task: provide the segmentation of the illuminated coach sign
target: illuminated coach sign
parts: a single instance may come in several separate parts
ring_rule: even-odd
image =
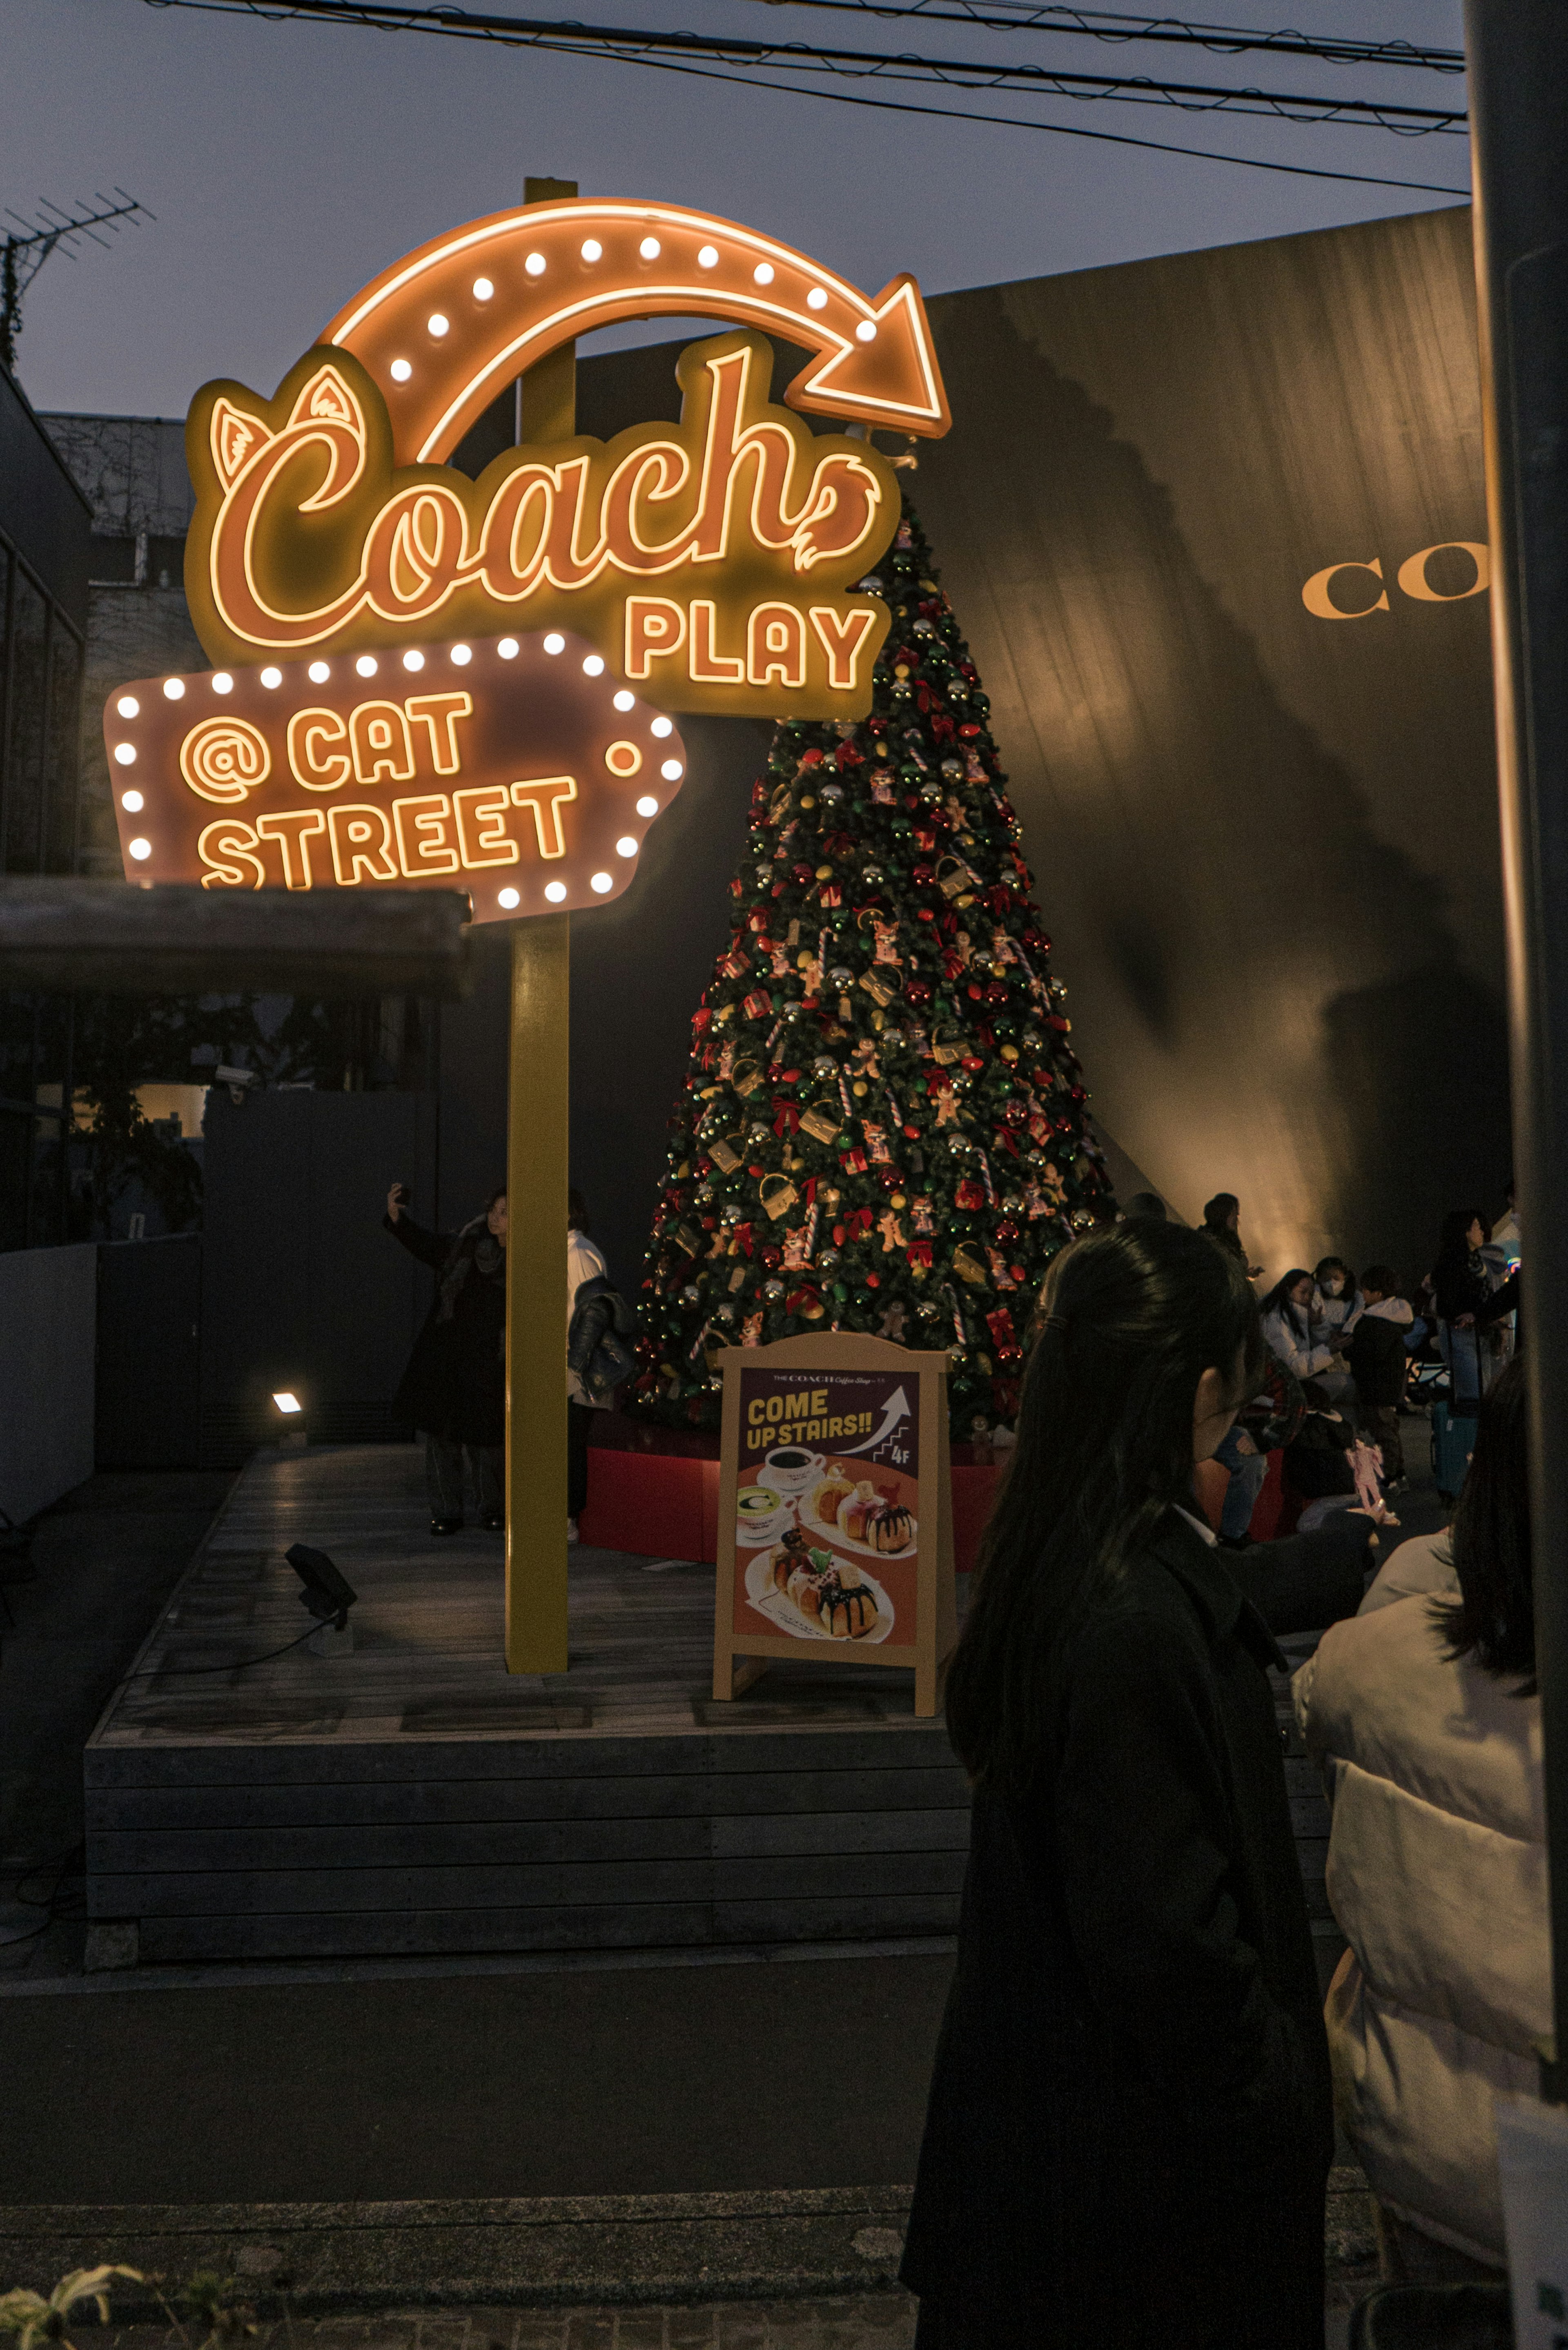
[[[213,672],[132,683],[109,698],[104,718],[127,875],[140,881],[198,879],[213,889],[466,886],[479,920],[592,906],[616,895],[631,876],[646,827],[680,784],[685,754],[662,707],[835,722],[865,716],[889,610],[860,587],[895,535],[900,504],[894,471],[869,442],[870,426],[940,436],[950,418],[918,286],[902,275],[872,298],[803,255],[748,229],[684,208],[570,201],[522,206],[437,238],[381,275],[339,314],[268,400],[234,382],[209,383],[192,403],[185,443],[198,498],[186,548],[186,596]],[[652,315],[711,317],[726,328],[680,357],[680,421],[507,449],[474,481],[450,463],[464,432],[518,376],[596,327]],[[772,334],[813,355],[774,404]],[[816,434],[794,411],[816,411],[852,428]]]
[[[866,442],[812,432],[765,399],[772,353],[759,338],[741,332],[689,348],[679,362],[685,403],[680,426],[636,426],[606,444],[587,439],[507,451],[474,482],[445,466],[394,466],[385,402],[360,365],[309,353],[270,402],[254,401],[236,385],[209,385],[193,404],[187,442],[200,496],[187,549],[187,593],[198,630],[214,658],[250,661],[271,654],[347,650],[457,631],[569,626],[591,637],[621,674],[679,707],[825,718],[863,713],[889,614],[877,598],[844,592],[871,567],[894,530],[899,501],[890,468]]]
[[[681,787],[686,756],[672,721],[607,675],[605,660],[583,639],[556,634],[406,646],[391,651],[143,681],[111,694],[104,716],[126,871],[140,880],[200,880],[209,889],[467,888],[478,920],[593,907],[620,893],[632,875],[648,826]]]
[[[574,201],[527,205],[454,230],[388,269],[341,312],[269,400],[226,381],[206,386],[191,408],[186,446],[199,500],[187,544],[186,588],[197,630],[213,660],[240,663],[512,629],[575,629],[591,638],[617,672],[679,708],[819,719],[862,717],[889,615],[876,597],[853,592],[892,538],[900,506],[893,471],[867,438],[812,432],[792,408],[922,435],[945,433],[950,414],[918,286],[903,275],[872,298],[791,248],[735,224],[682,208]],[[711,315],[732,328],[681,355],[681,421],[505,451],[475,483],[447,463],[469,427],[518,375],[593,328],[649,315]],[[770,332],[815,355],[774,404]]]

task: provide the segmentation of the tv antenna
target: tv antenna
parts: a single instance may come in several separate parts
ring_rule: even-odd
[[[68,210],[40,201],[36,216],[28,220],[7,206],[0,224],[0,367],[15,371],[16,341],[21,330],[21,303],[23,295],[47,260],[58,249],[74,259],[84,238],[108,249],[109,234],[118,234],[121,225],[156,218],[148,209],[119,187],[109,196],[97,191],[91,203],[78,203]]]

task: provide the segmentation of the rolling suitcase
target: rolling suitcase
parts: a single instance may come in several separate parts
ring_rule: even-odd
[[[1456,1413],[1447,1401],[1435,1400],[1430,1407],[1433,1473],[1438,1492],[1445,1501],[1455,1501],[1460,1492],[1476,1440],[1477,1419],[1473,1414]]]

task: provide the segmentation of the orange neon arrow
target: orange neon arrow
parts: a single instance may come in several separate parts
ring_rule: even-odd
[[[597,327],[649,315],[709,316],[775,334],[818,354],[783,394],[792,407],[933,438],[946,433],[951,417],[917,282],[901,274],[873,299],[795,250],[742,226],[682,207],[576,201],[540,203],[491,215],[433,241],[385,271],[334,318],[321,339],[358,358],[385,394],[399,463],[441,463],[504,387],[559,346]]]

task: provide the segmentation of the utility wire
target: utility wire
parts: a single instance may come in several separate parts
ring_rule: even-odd
[[[1462,50],[1417,47],[1404,40],[1379,42],[1307,36],[1292,30],[1270,32],[1048,5],[1033,5],[1019,0],[912,0],[912,5],[888,5],[888,0],[763,0],[763,5],[812,6],[888,20],[960,23],[984,29],[1054,33],[1118,45],[1147,42],[1199,47],[1216,55],[1231,56],[1259,51],[1350,64],[1416,68],[1459,75],[1466,70]]]
[[[571,46],[579,55],[595,49],[649,57],[680,57],[791,72],[829,72],[849,78],[934,81],[947,88],[992,90],[1026,89],[1074,98],[1173,105],[1185,110],[1268,114],[1297,123],[1334,122],[1379,127],[1407,137],[1464,130],[1465,111],[1366,99],[1324,98],[1287,92],[1063,71],[1037,65],[1005,65],[822,47],[800,42],[771,42],[678,30],[671,33],[464,10],[400,5],[400,0],[287,0],[275,7],[261,0],[200,0],[202,5],[255,14],[448,32],[455,26],[473,35],[517,46]]]
[[[396,10],[387,5],[308,5],[306,0],[292,0],[292,5],[268,5],[262,0],[146,0],[146,5],[228,15],[244,14],[266,22],[333,20],[368,29],[408,31],[485,41],[506,47],[529,47],[558,54],[599,57],[775,93],[991,127],[1014,128],[1049,135],[1072,136],[1289,175],[1467,199],[1466,188],[1208,151],[1073,124],[1055,123],[804,87],[655,56],[589,47],[576,41],[518,32],[514,18],[483,19],[455,8]]]
[[[1085,125],[1053,123],[917,103],[912,100],[886,99],[767,81],[755,77],[656,58],[611,56],[608,61],[631,63],[778,94],[986,126],[1016,128],[1039,133],[1070,136],[1290,175],[1440,194],[1468,202],[1471,192],[1467,188],[1282,162],[1190,148],[1126,133],[1097,130]],[[153,0],[153,5],[203,5],[209,0]],[[567,54],[603,56],[597,51],[573,52],[564,45],[551,45]]]

